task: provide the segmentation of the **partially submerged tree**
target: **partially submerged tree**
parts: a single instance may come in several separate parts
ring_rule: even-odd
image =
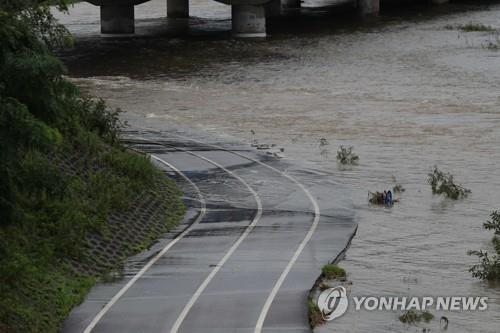
[[[479,263],[472,266],[469,270],[472,274],[472,276],[484,280],[500,280],[500,240],[498,237],[500,234],[500,215],[498,211],[493,211],[490,215],[492,221],[488,221],[483,224],[483,228],[487,230],[494,230],[494,236],[492,240],[492,244],[494,248],[495,254],[490,256],[486,250],[472,251],[468,251],[468,255],[474,255],[478,257]]]
[[[492,221],[488,221],[483,224],[483,227],[487,230],[493,230],[494,232],[495,237],[498,236],[500,236],[500,214],[498,211],[494,211],[490,214],[491,220]]]
[[[439,170],[437,166],[435,166],[432,172],[428,174],[428,182],[431,186],[433,194],[444,195],[449,198],[455,200],[466,197],[471,191],[459,184],[455,184],[454,176],[452,174],[443,172],[444,171]]]
[[[338,150],[337,153],[337,160],[340,164],[347,165],[351,165],[358,164],[359,160],[359,156],[357,155],[353,152],[353,148],[352,146],[348,147],[345,147],[341,145]]]
[[[468,254],[477,256],[480,262],[472,266],[469,270],[472,274],[473,277],[478,278],[482,280],[489,280],[491,281],[500,279],[500,258],[497,251],[497,255],[489,256],[488,252],[483,250],[477,251],[469,251]]]

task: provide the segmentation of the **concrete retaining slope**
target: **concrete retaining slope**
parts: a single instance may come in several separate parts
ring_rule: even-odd
[[[343,252],[357,227],[347,188],[335,183],[332,175],[296,166],[246,146],[218,142],[210,140],[194,141],[171,132],[134,131],[126,133],[124,137],[131,146],[151,155],[158,165],[176,179],[185,194],[184,200],[189,208],[182,226],[168,234],[149,251],[130,259],[125,270],[125,278],[117,282],[99,284],[92,289],[85,302],[73,310],[64,325],[62,332],[216,332],[309,332],[307,313],[307,294],[319,275],[322,266]]]

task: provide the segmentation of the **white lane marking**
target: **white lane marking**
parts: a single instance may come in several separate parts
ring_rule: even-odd
[[[214,268],[197,289],[183,309],[172,327],[169,333],[176,333],[179,329],[191,309],[200,296],[214,277],[230,257],[243,241],[252,231],[260,219],[263,211],[261,201],[259,196],[253,188],[240,177],[231,171],[219,164],[209,159],[185,149],[178,148],[174,148],[198,157],[210,163],[223,170],[237,179],[247,187],[247,188],[252,194],[257,204],[257,212],[252,221],[234,244],[230,248]],[[159,142],[156,143],[165,146],[172,146]]]
[[[151,266],[163,256],[166,252],[189,232],[195,225],[199,223],[206,213],[206,204],[204,199],[200,190],[186,175],[169,163],[153,155],[151,155],[154,159],[167,166],[180,175],[191,184],[197,193],[201,204],[199,215],[194,222],[173,240],[168,244],[155,256],[124,286],[113,297],[101,310],[93,319],[89,324],[84,331],[84,333],[90,333],[102,318],[109,310],[128,290]]]
[[[275,298],[285,279],[305,247],[311,238],[315,231],[319,223],[319,207],[317,207],[316,201],[313,201],[315,211],[317,210],[317,214],[315,213],[315,217],[313,223],[305,237],[302,241],[287,265],[285,269],[280,276],[273,288],[271,292],[268,296],[259,316],[255,329],[254,333],[259,333],[262,331],[263,325],[272,303]]]
[[[297,181],[296,179],[280,170],[273,167],[260,161],[244,155],[219,146],[206,143],[196,140],[177,135],[174,135],[180,138],[185,139],[232,153],[239,156],[257,163],[277,172],[290,180],[300,187],[301,189],[306,195],[313,205],[314,209],[314,214],[315,216],[312,224],[309,230],[285,268],[268,296],[259,316],[254,332],[259,333],[262,331],[263,325],[272,303],[288,274],[314,233],[319,223],[320,215],[320,211],[318,203],[304,185]]]

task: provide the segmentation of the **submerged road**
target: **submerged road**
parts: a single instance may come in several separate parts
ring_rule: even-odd
[[[245,146],[187,138],[174,133],[163,133],[147,131],[136,131],[125,133],[124,139],[133,148],[151,155],[157,165],[175,179],[185,194],[184,201],[189,209],[182,224],[163,238],[148,251],[129,260],[126,266],[124,278],[116,282],[99,284],[93,288],[84,302],[74,309],[63,325],[62,332],[211,332],[215,333],[236,332],[309,332],[307,317],[307,293],[319,274],[321,266],[339,255],[347,247],[356,227],[350,202],[328,174],[299,168]]]

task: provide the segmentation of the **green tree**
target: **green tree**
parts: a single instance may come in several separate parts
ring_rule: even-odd
[[[182,215],[183,207],[179,193],[172,182],[154,168],[148,158],[128,152],[118,141],[118,133],[121,127],[117,111],[108,110],[103,102],[82,96],[76,87],[64,78],[66,68],[52,53],[53,48],[62,47],[71,41],[70,35],[52,16],[49,5],[54,4],[62,10],[66,10],[67,0],[50,1],[30,0],[0,0],[0,332],[57,332],[60,324],[72,307],[81,301],[94,281],[122,263],[123,259],[137,251],[146,247],[156,238],[178,222]],[[128,210],[136,198],[144,194],[160,208],[156,213],[159,219],[149,219],[137,230],[145,228],[147,232],[132,239],[120,236],[123,241],[113,240],[112,244],[117,250],[114,255],[95,244],[107,244],[109,235],[135,229],[127,219]],[[121,218],[109,223],[109,216],[122,212]],[[100,243],[91,243],[89,239],[100,239]]]

